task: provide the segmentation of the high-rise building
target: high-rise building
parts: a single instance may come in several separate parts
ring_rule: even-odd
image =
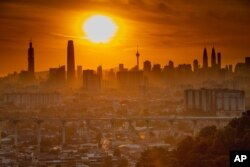
[[[159,64],[154,64],[152,70],[153,73],[157,73],[160,74],[162,70],[161,67],[161,65]]]
[[[119,64],[119,71],[123,71],[124,69],[124,64]]]
[[[65,66],[60,66],[57,68],[50,68],[49,71],[49,80],[48,80],[50,84],[61,85],[63,85],[65,82]]]
[[[245,64],[248,66],[250,66],[250,57],[245,57]]]
[[[174,62],[170,60],[169,63],[169,69],[172,69],[173,71],[174,67]]]
[[[97,67],[97,74],[100,78],[102,81],[103,71],[102,66],[101,65]]]
[[[74,80],[75,78],[75,62],[74,53],[74,49],[73,40],[69,40],[68,42],[67,49],[67,80],[70,81]]]
[[[227,67],[229,67],[229,72],[231,72],[232,74],[233,70],[233,66],[231,64]]]
[[[152,67],[151,66],[151,62],[147,60],[145,62],[144,60],[143,67],[143,71],[150,72]]]
[[[137,62],[137,68],[139,71],[139,59],[140,55],[138,49],[137,50],[136,54]]]
[[[79,65],[77,67],[77,78],[78,80],[82,80],[82,67],[83,66]]]
[[[32,43],[30,40],[28,51],[28,72],[32,75],[34,75],[35,70],[34,59],[34,48],[32,47]]]
[[[216,67],[216,54],[214,46],[212,49],[211,60],[211,66],[214,70]]]
[[[207,69],[208,67],[208,57],[206,48],[204,48],[203,55],[203,69]]]
[[[193,62],[193,70],[194,72],[198,71],[199,67],[199,64],[197,59],[196,58]]]
[[[96,71],[92,70],[83,70],[83,88],[86,90],[95,90],[93,91],[100,90],[101,88],[101,79],[99,75],[94,72]]]
[[[218,52],[217,57],[218,69],[221,69],[221,54],[222,53]]]
[[[138,89],[143,85],[143,81],[144,77],[143,76],[143,72],[141,71],[121,71],[117,72],[117,83],[119,88],[124,89],[130,90],[134,89]]]

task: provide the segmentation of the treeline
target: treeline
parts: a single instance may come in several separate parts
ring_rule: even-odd
[[[229,167],[229,154],[230,150],[250,150],[250,111],[242,113],[242,117],[234,119],[230,122],[223,128],[219,129],[214,126],[205,127],[201,130],[197,136],[193,137],[188,137],[183,140],[178,144],[176,149],[172,151],[169,151],[166,149],[157,148],[148,150],[142,153],[141,157],[137,164],[137,167]]]

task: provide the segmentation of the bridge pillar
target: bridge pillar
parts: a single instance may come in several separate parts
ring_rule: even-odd
[[[18,132],[17,127],[18,121],[16,120],[13,121],[14,129],[14,146],[17,147],[18,145]]]
[[[2,137],[1,133],[2,135],[2,125],[0,125],[0,148],[1,146],[2,142],[1,144]]]
[[[132,120],[126,120],[127,124],[128,122],[127,133],[128,137],[131,138],[132,136]]]
[[[87,136],[87,142],[90,142],[90,120],[86,120],[86,130],[88,135]]]
[[[66,139],[65,131],[65,127],[66,121],[64,120],[62,120],[61,125],[62,123],[61,129],[62,141],[62,145],[65,145]]]
[[[221,120],[216,120],[216,124],[217,128],[220,128],[221,124]]]
[[[170,135],[173,136],[174,136],[176,130],[175,127],[175,121],[174,120],[170,120],[168,121],[169,123],[170,129],[169,127]]]
[[[116,138],[116,136],[115,127],[116,129],[115,124],[115,120],[111,119],[113,120],[110,120],[112,131],[112,137],[114,141]]]
[[[193,131],[193,135],[194,137],[197,133],[199,128],[197,127],[198,123],[198,121],[196,120],[192,120],[192,123],[193,127],[192,125]]]
[[[150,121],[149,120],[145,120],[146,122],[146,139],[149,140],[150,140],[150,131],[149,127],[150,125]]]
[[[129,120],[129,125],[128,129],[129,133],[129,136],[132,137],[133,128],[133,124],[132,120]]]
[[[81,139],[83,139],[84,133],[86,127],[85,124],[84,126],[85,122],[80,122],[79,127],[79,135]]]
[[[43,121],[42,120],[38,120],[36,121],[37,125],[37,141],[38,151],[40,151],[41,145],[41,125]]]

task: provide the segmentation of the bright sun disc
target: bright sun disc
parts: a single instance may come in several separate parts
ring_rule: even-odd
[[[107,42],[115,35],[117,28],[116,24],[112,21],[112,19],[106,16],[100,15],[94,15],[86,20],[83,26],[83,29],[86,35],[87,39],[95,43],[105,43]]]

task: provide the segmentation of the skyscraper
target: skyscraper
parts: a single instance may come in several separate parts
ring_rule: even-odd
[[[218,52],[217,57],[218,69],[221,69],[221,54],[222,53]]]
[[[101,65],[97,67],[97,74],[100,78],[102,81],[103,71],[102,66]]]
[[[82,67],[83,66],[79,65],[77,67],[77,78],[78,80],[82,80],[82,73],[83,69],[82,71]]]
[[[193,62],[193,70],[194,72],[198,71],[199,67],[199,64],[197,59],[196,58]]]
[[[34,63],[34,48],[32,47],[32,43],[30,40],[28,51],[28,72],[32,75],[34,75],[35,70]]]
[[[170,60],[169,63],[168,67],[169,65],[169,69],[173,70],[174,68],[174,62]]]
[[[211,66],[214,70],[216,67],[216,53],[214,47],[212,48],[211,61]]]
[[[137,68],[139,71],[139,59],[140,55],[137,47],[136,57],[137,59]]]
[[[145,62],[144,60],[143,67],[143,71],[145,71],[150,72],[151,70],[151,62],[147,60]]]
[[[206,48],[204,48],[203,55],[203,69],[207,69],[208,67],[208,59],[207,52]]]
[[[74,80],[75,78],[75,62],[74,53],[74,49],[73,40],[69,40],[68,42],[67,49],[67,80],[70,81]]]

